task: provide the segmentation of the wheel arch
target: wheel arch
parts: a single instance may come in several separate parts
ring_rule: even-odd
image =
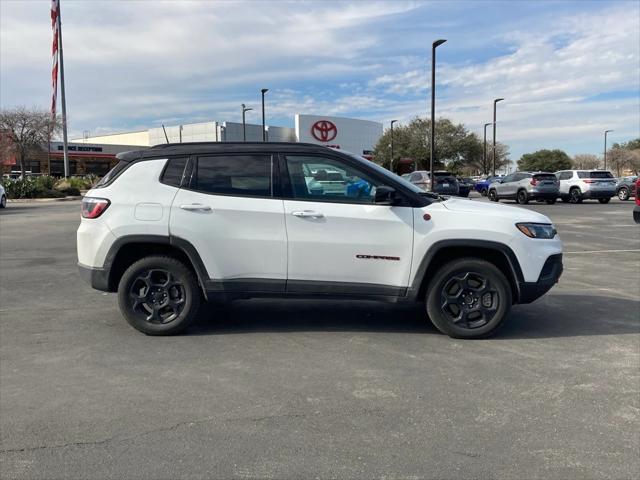
[[[197,251],[190,242],[180,238],[156,235],[131,235],[118,238],[109,250],[104,263],[104,268],[108,273],[108,291],[114,292],[118,289],[118,284],[125,270],[134,262],[144,257],[152,255],[165,255],[175,258],[183,263],[196,275],[199,285],[206,297],[205,283],[208,277],[205,267]]]
[[[418,300],[425,297],[429,281],[440,267],[455,259],[465,257],[476,257],[488,261],[497,267],[506,277],[511,287],[512,293],[512,303],[518,303],[520,295],[519,285],[524,279],[520,265],[514,252],[508,245],[497,242],[478,240],[457,239],[459,240],[445,240],[438,242],[431,246],[420,263],[408,294],[412,300]]]

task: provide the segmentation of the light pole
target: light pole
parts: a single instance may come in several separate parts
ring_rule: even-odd
[[[505,98],[496,98],[493,103],[493,141],[492,152],[493,150],[492,166],[493,176],[497,175],[496,174],[496,104]]]
[[[265,93],[268,92],[268,89],[264,88],[262,90],[261,88],[262,100],[262,132],[263,142],[266,142],[266,134],[265,113]]]
[[[483,165],[485,169],[487,166],[487,160],[486,155],[487,157],[486,132],[487,126],[492,125],[491,121],[490,123],[488,123],[484,124],[484,130],[483,151]],[[486,172],[482,172],[483,174]]]
[[[390,167],[390,171],[393,172],[394,151],[394,144],[393,125],[398,121],[396,120],[391,120],[390,124],[391,132],[391,152]]]
[[[432,61],[431,84],[431,117],[430,140],[430,190],[433,191],[433,171],[434,165],[435,143],[435,70],[436,48],[440,45],[446,42],[446,39],[438,39],[432,43]]]
[[[606,170],[607,142],[607,135],[609,132],[613,132],[615,130],[605,130],[604,135],[604,165],[603,169]]]
[[[242,109],[242,115],[243,135],[243,141],[246,142],[246,129],[245,116],[245,112],[253,110],[252,108],[247,108],[244,103],[242,105],[241,103]]]

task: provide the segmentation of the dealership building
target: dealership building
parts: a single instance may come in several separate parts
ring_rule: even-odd
[[[245,140],[251,142],[262,142],[262,124],[241,123],[212,121],[207,122],[159,127],[142,130],[96,136],[85,135],[84,137],[71,139],[68,145],[68,152],[71,176],[89,174],[103,175],[115,164],[118,153],[166,143],[197,142],[241,142]],[[295,114],[294,128],[269,125],[265,127],[267,142],[301,142],[318,144],[358,154],[370,158],[376,144],[383,133],[383,125],[378,122],[349,118],[329,116]],[[43,152],[35,155],[25,161],[28,172],[41,174],[63,175],[62,142],[52,142],[43,148]],[[15,158],[5,157],[0,163],[2,173],[19,171],[20,167]]]

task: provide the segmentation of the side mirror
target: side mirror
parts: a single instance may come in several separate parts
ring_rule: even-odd
[[[396,192],[394,188],[386,186],[380,186],[376,188],[374,203],[380,205],[393,205],[398,204],[399,200],[396,196]]]

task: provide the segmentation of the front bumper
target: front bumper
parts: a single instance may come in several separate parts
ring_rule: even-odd
[[[523,304],[531,303],[549,291],[558,281],[563,271],[562,254],[555,254],[548,257],[543,267],[537,282],[519,282],[519,296],[518,303]]]
[[[633,213],[633,218],[635,222],[636,223],[640,224],[640,205],[636,205],[634,208]]]
[[[95,289],[106,292],[111,291],[109,288],[109,276],[107,270],[100,268],[89,267],[82,264],[78,263],[79,275],[83,281]]]

